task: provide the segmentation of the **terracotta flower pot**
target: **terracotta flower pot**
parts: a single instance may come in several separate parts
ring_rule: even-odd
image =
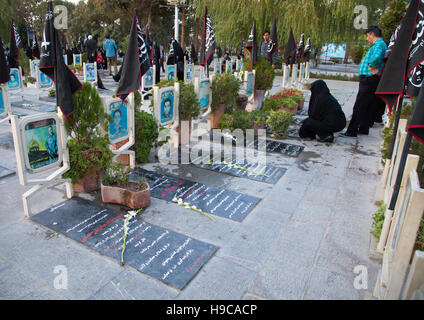
[[[249,98],[245,95],[239,95],[237,99],[237,109],[240,110],[245,110],[247,105],[248,99]]]
[[[101,183],[101,189],[102,201],[105,203],[111,203],[116,204],[123,205],[130,208],[134,210],[150,206],[150,189],[147,183],[147,189],[139,191],[134,191],[130,189],[126,189],[118,187],[112,186],[105,186]],[[135,182],[130,182],[130,188],[136,186]]]
[[[89,193],[100,189],[101,187],[101,183],[100,183],[102,176],[102,171],[97,167],[93,167],[90,171],[85,174],[81,179],[77,181],[77,183],[72,185],[73,189],[74,192],[81,193]]]
[[[292,110],[288,108],[283,107],[279,109],[294,114],[292,115],[296,115],[297,114],[298,106],[297,104]]]
[[[218,128],[217,127],[217,126],[222,116],[225,112],[225,106],[224,104],[220,104],[215,111],[214,111],[208,116],[211,118],[212,124],[212,129]]]

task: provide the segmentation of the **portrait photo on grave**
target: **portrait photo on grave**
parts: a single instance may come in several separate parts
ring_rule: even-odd
[[[193,80],[193,65],[186,65],[186,70],[185,79],[188,83],[189,82]]]
[[[254,91],[254,74],[250,72],[247,75],[246,93],[247,96],[251,95]]]
[[[86,64],[86,81],[94,81],[96,80],[96,76],[94,64]]]
[[[143,88],[150,88],[154,85],[153,80],[153,68],[150,68],[145,74],[143,79],[144,83]]]
[[[39,75],[40,85],[44,87],[45,86],[50,86],[52,85],[52,81],[48,76],[43,73],[44,72],[39,71]]]
[[[58,147],[58,142],[56,124],[56,119],[52,118],[51,119],[47,119],[30,122],[25,125],[24,132],[24,142],[26,162],[31,170],[49,166],[58,162],[59,162]]]
[[[37,70],[38,70],[40,61],[38,60],[32,60],[31,63],[31,76],[35,78],[36,78]]]
[[[6,104],[5,99],[6,101],[6,93],[3,87],[0,87],[0,116],[3,116],[6,112]]]
[[[175,68],[176,69],[174,65],[169,65],[171,66],[167,66],[167,79],[170,81],[175,79],[176,77],[176,72]]]
[[[74,55],[74,65],[81,65],[81,54],[77,54],[79,55]]]
[[[109,107],[108,112],[112,119],[112,120],[109,124],[109,136],[111,143],[116,143],[126,139],[128,136],[128,123],[127,119],[128,119],[127,113],[128,109],[127,106],[127,102],[122,103],[123,102],[116,102],[110,103]]]
[[[10,79],[7,85],[9,89],[19,89],[20,87],[21,80],[20,78],[20,74],[18,69],[11,69],[10,72]]]
[[[172,89],[162,92],[160,98],[160,120],[161,124],[165,124],[169,123],[173,120],[174,110],[174,90]]]
[[[200,109],[208,108],[210,104],[210,81],[208,80],[204,81],[201,81],[200,84],[199,91],[199,95]]]

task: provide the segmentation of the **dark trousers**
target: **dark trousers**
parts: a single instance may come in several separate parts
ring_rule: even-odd
[[[305,119],[299,131],[299,136],[302,138],[310,138],[314,139],[317,134],[321,140],[331,135],[335,132],[342,131],[346,125],[346,121],[343,116],[331,125],[321,121],[309,118]]]
[[[369,127],[373,124],[376,105],[377,100],[376,99],[375,92],[379,83],[380,77],[376,75],[374,76],[361,76],[359,86],[359,92],[358,92],[353,110],[352,118],[346,132],[351,135],[357,135],[358,133],[367,134],[369,133]]]

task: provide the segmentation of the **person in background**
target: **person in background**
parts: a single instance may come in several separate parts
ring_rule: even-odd
[[[269,60],[267,56],[267,52],[270,39],[270,32],[269,30],[265,30],[263,34],[263,39],[260,44],[259,49],[259,56],[260,56],[264,57],[268,62]],[[270,62],[271,65],[274,70],[275,68],[277,56],[276,53],[272,58]]]
[[[115,76],[117,73],[117,47],[115,43],[111,38],[109,34],[107,35],[106,36],[106,40],[103,45],[103,49],[104,49],[106,53],[107,63],[107,69],[110,76],[112,76],[111,69],[112,63],[114,67],[114,72]]]
[[[101,53],[100,50],[98,50],[96,59],[97,65],[98,70],[103,70],[103,58]]]
[[[308,118],[304,120],[299,131],[299,136],[304,139],[308,138],[314,140],[318,134],[318,140],[316,141],[332,143],[334,140],[334,133],[341,131],[346,127],[346,117],[338,101],[332,96],[326,83],[322,80],[318,80],[313,82],[310,89],[311,91],[311,95],[308,112]]]
[[[356,99],[351,120],[346,132],[341,134],[342,137],[356,137],[358,134],[369,135],[369,129],[376,119],[376,115],[380,114],[375,109],[381,105],[376,99],[375,92],[379,83],[382,69],[384,65],[383,60],[387,49],[387,45],[382,38],[382,31],[378,26],[372,25],[365,32],[367,39],[371,46],[362,61],[359,67],[360,82],[359,83],[359,90]]]
[[[89,62],[90,63],[94,63],[96,60],[97,52],[97,43],[95,39],[93,39],[92,35],[89,35],[86,43],[87,53],[87,58]]]

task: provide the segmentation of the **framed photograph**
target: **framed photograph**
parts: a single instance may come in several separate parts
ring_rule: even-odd
[[[67,64],[68,66],[68,62],[67,55],[63,55],[64,61],[66,66]]]
[[[200,103],[200,108],[201,110],[209,108],[211,104],[212,98],[211,100],[212,95],[211,88],[210,89],[211,83],[211,79],[207,78],[202,79],[196,78],[194,84],[196,93]]]
[[[8,109],[6,103],[7,105],[6,94],[7,94],[4,86],[0,86],[0,117],[5,116],[8,114]]]
[[[160,88],[156,86],[153,89],[154,114],[157,121],[159,125],[165,125],[173,123],[178,113],[179,93],[179,84],[175,82],[175,86],[164,87]]]
[[[156,66],[152,66],[145,74],[142,78],[142,90],[151,89],[155,84],[155,78]]]
[[[106,107],[107,113],[111,116],[112,120],[109,124],[109,137],[112,144],[120,142],[128,139],[129,135],[128,129],[129,109],[127,101],[123,102],[119,99],[108,100]]]
[[[40,70],[38,66],[37,69],[36,77],[38,85],[41,88],[45,88],[52,87],[53,85],[53,81],[46,75],[42,72]]]
[[[74,60],[74,64],[75,66],[80,65],[82,65],[82,55],[80,54],[74,54],[73,56]]]
[[[13,90],[22,88],[22,74],[20,69],[15,68],[11,68],[10,71],[10,79],[8,83],[7,82],[8,89]]]
[[[176,65],[167,65],[166,68],[166,79],[169,81],[178,79],[177,78],[177,69]]]
[[[30,69],[31,77],[36,78],[37,76],[37,70],[39,66],[40,62],[40,60],[30,60]]]
[[[97,68],[95,63],[84,63],[84,81],[91,82],[96,82],[97,84]]]
[[[255,73],[253,72],[245,72],[245,79],[246,91],[246,95],[248,96],[254,93],[255,77]]]
[[[184,72],[184,76],[185,82],[189,83],[193,83],[194,79],[194,65],[192,64],[186,64],[185,67]]]
[[[60,132],[57,127],[59,121],[56,114],[41,114],[35,116],[25,117],[19,125],[19,131],[20,131],[26,169],[31,173],[47,170],[49,168],[58,166],[62,161],[62,154],[63,154],[60,142],[61,141]]]

